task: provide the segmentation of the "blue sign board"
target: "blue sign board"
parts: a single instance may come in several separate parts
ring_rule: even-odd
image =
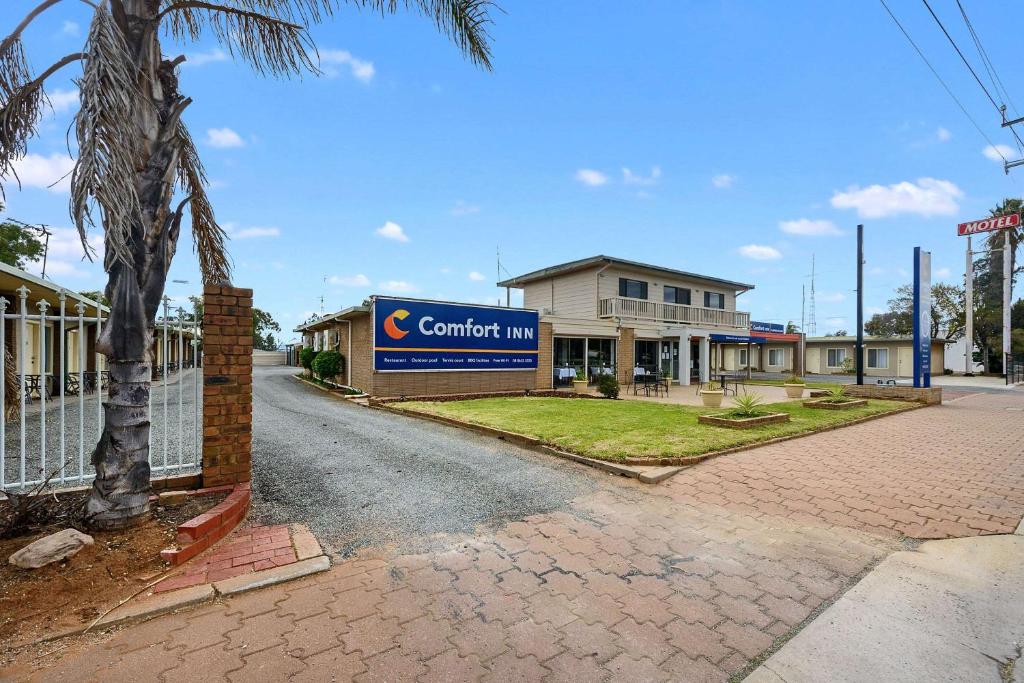
[[[750,327],[751,331],[756,332],[785,333],[785,326],[781,324],[764,322],[750,321]]]
[[[913,353],[914,387],[930,387],[931,363],[931,254],[918,247],[914,248],[913,313]]]
[[[533,370],[537,368],[539,344],[539,320],[537,311],[497,307],[378,297],[373,305],[374,353],[374,370],[387,372]]]
[[[740,343],[744,344],[748,343],[753,344],[763,344],[767,341],[764,337],[721,334],[709,334],[709,341],[728,343]]]

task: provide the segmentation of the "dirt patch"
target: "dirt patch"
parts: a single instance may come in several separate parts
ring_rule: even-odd
[[[13,649],[32,641],[90,623],[106,611],[152,582],[171,568],[159,555],[161,550],[175,545],[176,526],[204,512],[223,500],[225,493],[191,498],[182,506],[171,508],[154,507],[151,519],[136,527],[119,532],[89,532],[96,542],[71,558],[36,570],[23,570],[8,564],[7,557],[42,536],[67,528],[67,524],[57,524],[34,530],[28,535],[0,540],[0,658],[8,661]]]

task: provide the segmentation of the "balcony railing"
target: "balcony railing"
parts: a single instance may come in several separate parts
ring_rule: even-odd
[[[734,328],[749,329],[750,316],[748,312],[734,311],[678,304],[664,303],[625,297],[613,297],[600,300],[600,318],[615,317],[664,322],[717,326]]]

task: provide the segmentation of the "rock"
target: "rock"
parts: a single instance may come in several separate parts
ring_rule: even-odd
[[[159,494],[159,504],[168,507],[174,507],[182,505],[188,502],[188,491],[167,491]]]
[[[9,564],[25,569],[35,569],[72,556],[78,553],[83,546],[94,544],[93,538],[74,529],[69,528],[39,539],[19,550],[9,557]]]

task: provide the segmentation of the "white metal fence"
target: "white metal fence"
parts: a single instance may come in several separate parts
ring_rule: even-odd
[[[29,289],[23,286],[17,290],[16,311],[7,312],[12,303],[0,295],[0,422],[4,436],[0,440],[0,491],[36,486],[48,478],[53,486],[73,486],[88,483],[94,476],[90,456],[104,428],[103,398],[110,382],[103,355],[95,351],[88,353],[90,338],[94,349],[107,318],[99,307],[94,316],[85,316],[86,304],[78,300],[69,312],[67,291],[60,291],[56,308],[44,299],[35,303],[39,313],[29,313]],[[187,317],[181,308],[173,319],[165,297],[162,317],[157,320],[154,332],[153,385],[150,394],[150,464],[153,475],[168,475],[188,472],[201,466],[202,407],[200,321]],[[13,355],[17,382],[17,418],[11,419],[7,359],[8,341],[14,341]],[[15,340],[7,339],[7,321],[13,321]],[[30,362],[29,353],[37,354]]]

